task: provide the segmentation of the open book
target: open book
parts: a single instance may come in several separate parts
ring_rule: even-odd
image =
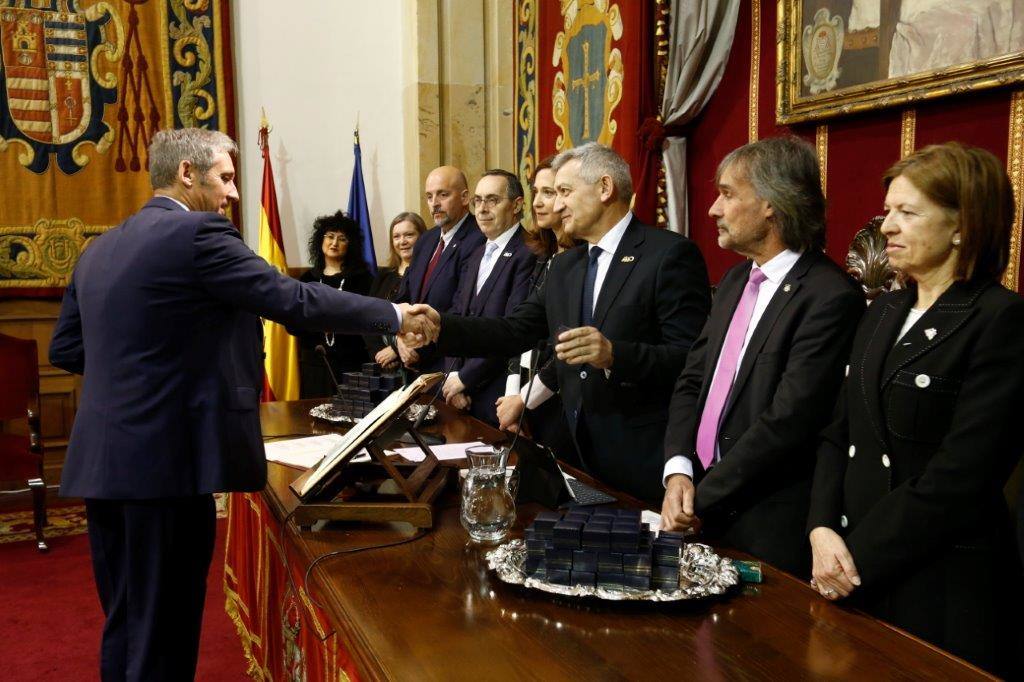
[[[346,464],[375,436],[416,400],[417,396],[427,390],[443,377],[443,373],[431,373],[420,376],[406,387],[393,392],[349,430],[338,444],[327,453],[311,471],[307,473],[298,489],[293,488],[300,499],[305,499],[322,483],[326,482],[333,474]]]

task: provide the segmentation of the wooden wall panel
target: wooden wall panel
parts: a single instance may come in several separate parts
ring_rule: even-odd
[[[49,365],[48,358],[50,338],[59,313],[60,301],[49,299],[1,299],[0,304],[0,333],[16,337],[36,340],[39,354],[41,427],[45,451],[44,460],[44,473],[47,485],[58,484],[66,449],[81,389],[81,378]]]

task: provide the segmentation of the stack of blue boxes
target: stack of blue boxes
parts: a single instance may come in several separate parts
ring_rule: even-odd
[[[342,374],[338,393],[332,400],[334,406],[346,416],[358,419],[364,417],[375,407],[394,391],[402,387],[402,376],[397,373],[381,373],[380,368],[376,363],[364,363],[360,372],[349,372]]]
[[[558,512],[540,512],[525,532],[527,557],[524,569],[529,576],[556,585],[597,587],[614,590],[632,589],[673,591],[679,587],[679,563],[683,546],[683,536],[677,533],[662,532],[656,537],[647,524],[641,522],[641,511],[632,509],[593,508],[575,507],[563,514]]]

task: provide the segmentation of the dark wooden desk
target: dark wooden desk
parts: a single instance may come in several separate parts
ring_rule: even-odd
[[[700,603],[635,605],[576,603],[506,585],[487,572],[480,548],[470,543],[458,520],[457,498],[454,489],[443,501],[436,529],[409,544],[329,558],[315,568],[305,591],[324,604],[324,616],[337,637],[336,647],[348,653],[348,671],[366,679],[653,679],[797,679],[813,677],[872,679],[966,679],[987,677],[975,668],[908,635],[863,614],[826,602],[800,581],[765,565],[765,583],[745,588],[719,600]],[[283,536],[294,576],[326,551],[388,542],[413,533],[403,526],[354,527],[297,534],[292,527]],[[307,416],[311,401],[263,405],[262,416],[265,438],[326,431]],[[287,487],[298,471],[271,463],[269,484],[261,498],[278,526],[297,502]],[[439,429],[452,442],[495,439],[500,434],[487,426],[442,408]],[[520,509],[520,526],[538,510]],[[254,661],[270,677],[275,667]],[[246,604],[249,610],[269,607],[265,604]]]

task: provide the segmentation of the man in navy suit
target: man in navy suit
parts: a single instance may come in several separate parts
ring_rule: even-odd
[[[489,170],[479,179],[472,201],[479,226],[487,240],[475,250],[468,260],[451,312],[465,316],[501,318],[511,313],[529,294],[536,257],[526,244],[520,223],[524,201],[523,187],[517,176],[505,170]],[[466,409],[477,418],[497,426],[496,402],[505,392],[508,358],[485,358],[452,358],[448,361],[453,369],[443,388],[445,400],[460,409]]]
[[[428,173],[425,183],[425,197],[436,225],[416,241],[411,263],[395,301],[410,303],[425,303],[438,311],[450,311],[469,257],[485,239],[469,209],[469,192],[466,177],[462,171],[452,166],[442,166]],[[433,346],[413,351],[399,342],[399,349],[404,363],[422,372],[445,371],[452,368],[445,366],[444,356],[437,353]]]
[[[149,149],[150,176],[156,195],[136,214],[97,239],[82,253],[66,291],[50,350],[50,364],[84,376],[83,389],[63,468],[61,495],[85,498],[95,578],[106,620],[101,651],[102,680],[182,680],[194,677],[207,576],[215,537],[214,491],[261,491],[266,481],[266,464],[257,411],[262,378],[261,317],[314,330],[358,334],[420,331],[423,336],[433,335],[412,308],[336,290],[318,283],[303,284],[282,274],[252,252],[223,214],[229,201],[237,199],[232,158],[238,147],[223,133],[195,129],[158,132]]]

